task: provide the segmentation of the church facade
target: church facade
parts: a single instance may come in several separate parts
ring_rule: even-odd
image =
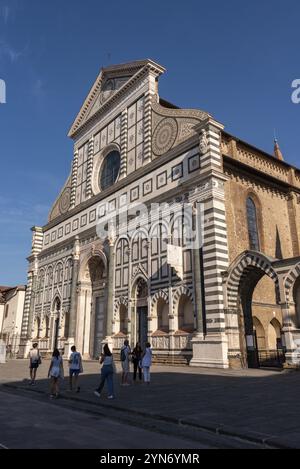
[[[32,342],[38,342],[41,351],[47,355],[57,346],[67,356],[73,343],[85,358],[97,358],[105,341],[117,354],[126,337],[132,344],[150,342],[157,362],[224,368],[268,364],[297,365],[300,360],[300,170],[284,162],[277,143],[274,155],[270,155],[227,133],[223,125],[207,113],[199,110],[180,109],[159,97],[158,82],[165,69],[151,59],[102,68],[68,134],[75,144],[71,172],[51,210],[46,225],[33,227],[32,248],[29,258],[28,278],[19,355],[26,357]]]

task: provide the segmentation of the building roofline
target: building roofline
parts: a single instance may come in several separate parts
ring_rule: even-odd
[[[278,160],[275,156],[248,142],[244,140],[243,140],[236,136],[226,131],[222,130],[222,134],[225,136],[235,140],[237,142],[239,142],[246,146],[247,146],[251,149],[256,151],[267,157],[272,158],[273,161],[280,165],[282,165],[288,168],[292,168],[298,172],[300,172],[300,168],[297,167],[287,162],[282,160]]]

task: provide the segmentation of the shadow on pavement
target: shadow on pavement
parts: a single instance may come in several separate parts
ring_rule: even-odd
[[[180,424],[186,424],[197,427],[206,428],[216,432],[225,428],[238,435],[251,437],[260,434],[259,438],[278,438],[284,446],[288,444],[300,448],[300,402],[299,398],[300,372],[267,372],[255,370],[255,373],[242,371],[240,373],[228,370],[198,370],[186,368],[178,370],[168,367],[153,367],[150,386],[137,382],[127,387],[120,386],[120,373],[114,378],[116,399],[112,401],[106,399],[107,394],[106,387],[100,399],[92,394],[99,382],[99,372],[87,372],[80,376],[80,394],[68,392],[68,376],[61,384],[61,393],[60,406],[69,401],[91,410],[91,406],[97,406],[103,410],[112,409],[131,415],[138,415],[142,418],[151,417]],[[27,379],[14,380],[10,377],[6,382],[0,375],[1,381],[6,389],[13,389],[30,396],[49,399],[49,379],[45,378],[49,366],[45,361],[38,371],[36,386],[30,386]],[[26,365],[24,361],[24,373],[26,373]],[[95,363],[92,368],[96,369]]]

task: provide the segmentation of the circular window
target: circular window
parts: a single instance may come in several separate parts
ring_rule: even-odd
[[[102,168],[100,175],[99,181],[100,189],[103,190],[115,183],[119,173],[120,167],[120,153],[116,150],[109,153],[106,157],[103,163]]]

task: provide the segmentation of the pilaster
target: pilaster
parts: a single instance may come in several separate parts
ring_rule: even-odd
[[[146,164],[151,161],[151,157],[152,135],[152,112],[151,103],[152,95],[150,91],[145,92],[144,116],[144,164]]]
[[[119,179],[122,179],[127,176],[127,155],[128,133],[128,113],[127,108],[122,112],[121,119],[121,158],[120,175]]]
[[[106,328],[106,336],[104,340],[105,343],[108,343],[112,351],[113,342],[112,337],[113,331],[114,309],[114,283],[115,261],[115,237],[111,236],[109,239],[109,252],[108,275],[108,284],[107,307],[107,312],[106,317],[107,315]]]
[[[192,339],[193,355],[190,366],[218,367],[223,368],[228,368],[228,342],[226,334],[222,280],[222,272],[227,270],[228,264],[227,230],[225,212],[224,182],[227,180],[222,171],[222,162],[220,146],[220,132],[224,127],[210,118],[195,128],[199,134],[199,146],[201,173],[207,173],[207,179],[192,194],[191,199],[201,205],[201,210],[203,214],[203,221],[200,226],[201,234],[201,246],[203,258],[203,291],[202,302],[205,309],[205,335],[201,331]]]
[[[32,242],[31,255],[29,258],[29,265],[27,279],[27,287],[25,295],[24,309],[22,322],[19,352],[19,357],[26,357],[31,347],[32,332],[34,316],[36,286],[38,271],[38,255],[41,251],[43,246],[43,229],[37,226],[31,227],[32,235]]]
[[[75,344],[76,324],[77,320],[77,310],[78,294],[77,289],[79,268],[80,248],[79,238],[77,235],[75,238],[73,250],[72,254],[73,260],[72,275],[71,290],[70,313],[69,322],[68,339],[65,345],[65,355],[68,357],[71,351],[71,347]]]
[[[76,195],[77,180],[78,166],[78,151],[77,149],[74,153],[73,163],[72,168],[71,187],[70,207],[71,209],[75,207]]]
[[[94,148],[94,137],[91,137],[88,144],[88,152],[87,169],[87,173],[86,192],[87,198],[90,198],[92,195],[92,184],[91,184],[93,168]]]

